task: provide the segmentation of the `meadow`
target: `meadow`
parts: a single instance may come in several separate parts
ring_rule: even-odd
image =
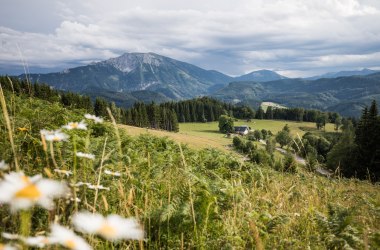
[[[195,149],[204,148],[215,148],[227,152],[231,152],[230,146],[232,141],[231,138],[227,138],[224,134],[220,133],[218,127],[218,122],[208,122],[206,123],[179,123],[179,133],[174,133],[161,130],[157,130],[145,128],[141,128],[124,125],[118,125],[122,128],[125,129],[128,134],[134,136],[148,133],[157,136],[165,136],[178,142],[186,144],[190,147]],[[256,130],[263,130],[261,129],[271,130],[273,134],[275,134],[280,131],[287,123],[290,129],[290,134],[295,137],[299,135],[300,137],[308,131],[317,131],[315,123],[307,122],[280,121],[274,120],[263,120],[253,119],[249,122],[243,120],[239,120],[233,124],[238,125],[247,125]],[[326,132],[334,132],[334,124],[326,124]]]
[[[0,242],[11,249],[26,249],[34,247],[57,249],[58,245],[69,249],[376,249],[380,248],[380,186],[369,182],[342,178],[326,178],[304,169],[293,173],[278,171],[269,166],[242,161],[233,154],[226,153],[225,145],[232,142],[217,132],[217,123],[193,124],[181,124],[180,133],[169,133],[113,124],[111,118],[101,124],[86,118],[84,110],[69,110],[60,105],[32,98],[21,97],[6,93],[6,98],[2,102],[2,114],[0,118],[0,152],[5,164],[0,171],[0,186],[14,186],[7,181],[14,175],[21,176],[29,192],[16,192],[14,196],[6,196],[1,189],[0,204]],[[110,223],[106,228],[83,230],[86,223],[78,225],[78,212],[86,212],[99,216],[119,216],[133,221],[133,227],[119,238],[115,237],[118,228],[112,228]],[[41,178],[45,181],[55,181],[67,186],[67,195],[57,195],[51,207],[35,199]],[[249,126],[256,129],[270,129],[274,134],[284,126],[284,121],[253,121]],[[315,124],[286,122],[294,133],[305,133],[300,127],[314,128]],[[63,132],[68,136],[63,140],[45,141],[51,135],[46,130]],[[61,242],[56,234],[57,223],[69,232]],[[39,240],[39,245],[31,243],[28,239]],[[78,246],[87,241],[88,248]],[[18,204],[22,198],[29,203]]]

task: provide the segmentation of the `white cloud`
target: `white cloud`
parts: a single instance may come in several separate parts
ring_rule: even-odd
[[[147,0],[115,1],[105,1],[99,0],[78,2],[73,0],[56,2],[55,12],[60,21],[54,32],[22,32],[15,28],[0,27],[0,63],[18,64],[20,61],[16,44],[19,44],[23,54],[30,64],[43,66],[50,65],[68,65],[73,61],[86,61],[102,60],[117,56],[123,52],[154,52],[193,63],[209,69],[216,69],[229,74],[242,74],[250,70],[263,68],[276,69],[285,72],[311,72],[321,70],[331,71],[334,66],[361,67],[378,67],[377,54],[380,50],[380,6],[376,1],[342,0],[309,1],[297,0],[236,0],[220,1],[214,0],[206,1],[196,0],[186,3],[170,0],[151,1]],[[44,8],[44,4],[38,4],[38,8]]]

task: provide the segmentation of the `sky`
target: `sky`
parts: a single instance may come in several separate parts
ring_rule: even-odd
[[[10,0],[0,0],[0,74],[14,74],[23,73],[26,65],[31,72],[39,73],[54,72],[119,56],[126,52],[152,52],[190,63],[206,69],[213,69],[232,76],[240,75],[262,69],[269,69],[289,77],[303,77],[344,70],[353,70],[365,68],[380,69],[380,0],[186,0]]]

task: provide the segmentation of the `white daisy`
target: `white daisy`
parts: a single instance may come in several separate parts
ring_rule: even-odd
[[[17,250],[17,248],[12,246],[8,244],[1,244],[0,242],[0,250]]]
[[[81,202],[81,199],[80,199],[76,197],[77,198],[70,198],[70,201],[76,202],[80,203],[78,202]]]
[[[104,173],[110,175],[120,177],[121,175],[121,173],[117,172],[113,172],[109,170],[104,170]]]
[[[76,156],[89,159],[92,160],[96,159],[95,158],[95,155],[87,153],[79,152],[78,153],[77,151]]]
[[[75,187],[79,187],[85,185],[87,186],[92,184],[90,184],[90,183],[78,182],[79,183],[71,184],[69,185]]]
[[[54,169],[54,171],[60,174],[64,174],[68,177],[70,175],[72,175],[72,171],[66,170]]]
[[[44,236],[34,236],[36,237],[31,237],[23,238],[22,240],[26,245],[34,247],[43,248],[47,245],[49,245],[51,244],[51,240],[48,237]]]
[[[0,170],[8,170],[9,169],[9,165],[6,163],[5,162],[3,159],[0,163]]]
[[[107,187],[105,187],[102,185],[95,185],[89,184],[87,185],[89,189],[92,189],[97,190],[95,189],[101,190],[105,190],[109,191],[111,189]]]
[[[10,240],[17,240],[21,238],[23,236],[21,236],[17,234],[13,234],[5,232],[4,232],[1,234],[3,238]]]
[[[20,240],[26,244],[26,245],[36,247],[42,248],[49,244],[50,243],[49,239],[45,236],[41,236],[29,237],[26,238],[20,235],[3,232],[2,235],[3,238],[10,240]],[[2,250],[1,246],[0,249],[1,250]]]
[[[51,243],[54,244],[59,244],[69,249],[76,250],[91,250],[92,248],[84,239],[78,236],[72,231],[64,227],[57,224],[53,224],[51,227],[51,233],[49,237]]]
[[[103,118],[98,117],[94,115],[89,114],[85,114],[85,118],[88,119],[92,120],[96,123],[101,123],[103,122]]]
[[[59,130],[51,131],[45,130],[41,130],[40,132],[43,137],[44,137],[46,141],[54,141],[52,142],[66,141],[69,137],[68,135],[64,133]]]
[[[122,239],[131,240],[142,240],[144,237],[144,232],[141,227],[138,223],[134,218],[124,218],[117,215],[111,215],[104,217],[99,214],[93,214],[89,212],[82,212],[76,213],[73,217],[72,222],[76,229],[84,233],[93,234],[97,234],[108,240],[118,240]]]
[[[76,122],[70,122],[66,125],[65,125],[61,127],[69,130],[75,129],[86,130],[87,130],[87,124],[83,121],[79,122],[80,123]]]
[[[41,175],[37,175],[32,177],[25,176],[22,172],[12,172],[4,176],[4,179],[0,183],[1,196],[0,197],[0,203],[5,203],[10,204],[11,210],[15,211],[21,209],[26,209],[36,204],[37,204],[47,209],[50,209],[54,207],[53,198],[64,197],[68,191],[67,186],[63,183],[56,181],[47,179],[43,179]]]

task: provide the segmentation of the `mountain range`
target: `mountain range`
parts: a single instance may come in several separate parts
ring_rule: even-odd
[[[309,77],[305,79],[311,80],[315,80],[323,78],[334,78],[348,76],[363,76],[371,74],[378,73],[379,71],[365,68],[361,70],[351,71],[345,71],[335,72],[331,72],[317,76]]]
[[[360,111],[364,105],[368,105],[372,99],[380,100],[380,73],[370,74],[376,72],[366,69],[361,71],[339,72],[306,79],[295,79],[286,77],[269,70],[259,70],[240,76],[232,77],[214,70],[206,70],[191,64],[153,53],[126,53],[122,56],[84,66],[68,69],[58,73],[38,74],[29,74],[30,80],[47,83],[57,89],[82,93],[95,97],[100,96],[112,101],[119,105],[129,107],[136,101],[153,102],[161,102],[186,99],[207,95],[229,102],[244,104],[256,107],[263,101],[272,101],[288,106],[310,108],[333,111],[337,111],[344,115],[355,116],[360,115]],[[342,77],[333,77],[341,75],[351,75]],[[26,76],[21,74],[20,79]]]

